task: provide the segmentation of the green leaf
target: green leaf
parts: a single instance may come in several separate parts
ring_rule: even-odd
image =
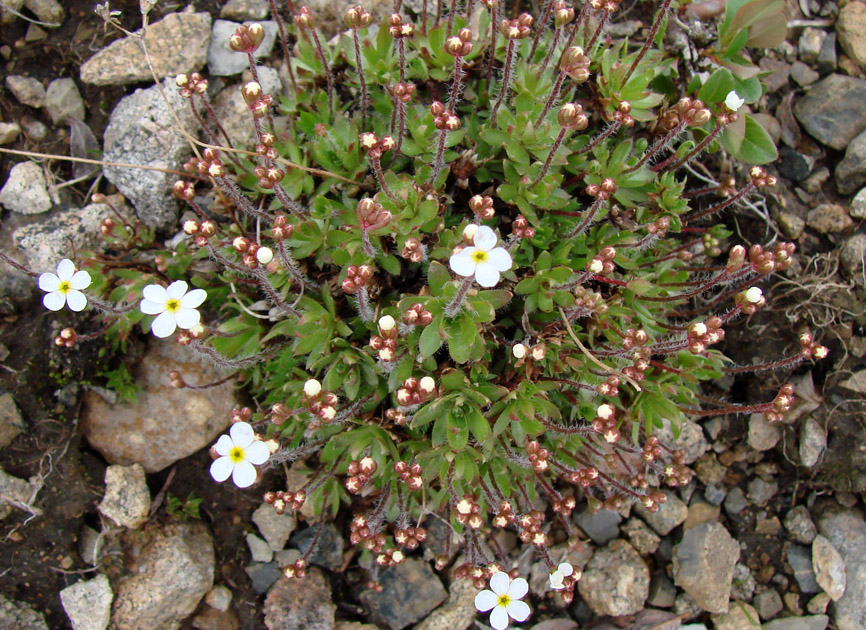
[[[419,351],[423,357],[428,357],[433,355],[442,345],[444,341],[441,336],[439,331],[442,320],[442,316],[436,316],[429,325],[425,327],[421,334],[419,341]]]
[[[432,293],[435,297],[441,295],[444,285],[451,280],[451,276],[446,267],[437,261],[430,262],[430,264],[428,271],[428,283]]]
[[[777,159],[778,155],[776,148],[768,132],[752,117],[746,114],[744,135],[741,147],[737,153],[736,157],[747,164],[767,164]]]
[[[484,442],[490,433],[490,425],[484,416],[478,408],[472,405],[467,412],[469,427],[471,429],[472,433],[479,442]]]
[[[728,93],[734,90],[734,78],[729,69],[723,68],[719,68],[710,76],[701,88],[697,97],[705,103],[718,103],[724,101]]]

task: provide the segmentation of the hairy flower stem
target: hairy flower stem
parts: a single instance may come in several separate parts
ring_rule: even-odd
[[[211,244],[207,244],[206,248],[210,255],[212,257],[228,269],[236,272],[242,275],[252,275],[253,271],[248,268],[231,261],[224,256],[215,248]]]
[[[325,55],[318,33],[316,29],[311,29],[311,32],[318,55],[323,65],[325,71],[328,89],[329,109],[329,113],[333,118],[334,112],[334,82],[329,63]]]
[[[247,368],[272,358],[281,347],[277,347],[267,352],[263,352],[245,358],[237,359],[228,359],[212,348],[194,339],[189,345],[190,348],[208,358],[217,366],[223,369],[234,370]]]
[[[456,108],[459,102],[460,92],[463,74],[463,60],[461,56],[455,56],[452,87],[449,98],[448,109],[456,114]]]
[[[591,51],[605,26],[610,16],[610,12],[605,10],[602,13],[601,19],[592,37],[586,47],[586,51]]]
[[[271,283],[266,274],[261,268],[257,268],[254,273],[258,281],[259,285],[275,305],[283,311],[293,316],[300,317],[301,313],[290,305],[281,297],[276,289]]]
[[[398,124],[398,133],[392,161],[400,154],[402,145],[404,139],[405,131],[406,105],[398,98],[396,100]]]
[[[361,106],[362,119],[361,126],[362,130],[366,128],[367,111],[369,104],[369,99],[363,67],[359,34],[357,28],[353,28],[353,37],[356,60],[356,64],[362,93]]]
[[[88,296],[88,303],[98,310],[109,315],[116,316],[123,315],[130,312],[135,308],[134,304],[119,306],[101,300],[92,296]]]
[[[597,198],[592,205],[585,213],[585,215],[579,223],[566,237],[568,239],[573,239],[584,231],[591,224],[592,220],[597,212],[601,207],[604,201],[602,198]]]
[[[443,9],[443,0],[437,0],[437,7],[435,19],[435,23],[434,28],[438,28],[441,22],[441,18]]]
[[[457,0],[451,0],[451,4],[448,18],[446,39],[451,37],[453,32],[453,25],[454,17],[457,11]]]
[[[276,8],[274,0],[268,0],[271,14],[277,25],[279,33],[284,58],[284,62],[295,94],[298,94],[298,88],[292,67],[289,49],[283,21]]]
[[[363,228],[361,229],[362,239],[362,248],[365,254],[371,258],[375,259],[377,254],[376,250],[374,249],[370,239],[369,230]]]
[[[530,185],[530,187],[534,186],[540,182],[547,173],[552,162],[554,155],[559,148],[564,138],[568,131],[568,127],[562,127],[552,146],[548,156],[539,174]]]
[[[214,178],[223,192],[227,194],[243,212],[253,217],[265,220],[269,222],[273,219],[269,215],[256,209],[241,193],[236,184],[224,175],[222,175]]]
[[[583,22],[583,21],[588,13],[590,2],[584,2],[578,15],[574,22],[574,24],[568,39],[563,49],[563,54],[572,45]],[[561,56],[560,61],[561,63]]]
[[[397,43],[399,59],[399,69],[400,81],[401,83],[405,82],[406,57],[405,48],[405,42],[403,37],[399,38]]]
[[[448,130],[446,129],[441,129],[440,131],[439,140],[437,148],[437,153],[433,164],[431,176],[428,183],[433,185],[441,170],[443,165],[444,154]]]
[[[490,45],[488,61],[487,76],[488,92],[492,77],[492,73],[495,57],[497,33],[497,27],[499,20],[499,8],[497,3],[491,10],[490,41]]]
[[[357,301],[359,314],[362,320],[367,323],[373,322],[375,317],[370,305],[369,296],[366,287],[360,287],[357,293]]]
[[[538,26],[531,48],[527,57],[527,60],[530,64],[536,51],[542,34],[549,20],[555,0],[548,0],[543,17],[538,24]]]
[[[298,264],[290,254],[282,241],[278,242],[278,252],[285,268],[291,277],[300,285],[312,291],[318,291],[320,287],[318,284],[310,280],[303,275]]]
[[[423,0],[422,9],[422,34],[426,36],[428,28],[428,0]]]
[[[392,202],[396,204],[400,203],[399,198],[394,194],[386,183],[384,173],[382,169],[380,157],[373,155],[370,158],[376,178],[381,188]]]
[[[24,273],[30,277],[34,278],[38,278],[40,274],[32,271],[26,267],[17,262],[4,252],[0,249],[0,260],[2,260],[14,268]]]
[[[563,82],[567,75],[566,70],[561,70],[556,79],[552,88],[551,93],[541,113],[533,126],[537,128],[545,118],[551,108],[558,98]]]
[[[631,167],[623,171],[624,175],[635,171],[645,164],[648,160],[655,156],[674,140],[677,135],[687,126],[687,120],[682,120],[676,125],[664,136],[656,140],[644,153],[638,162]]]
[[[707,410],[690,408],[677,405],[677,409],[693,417],[702,417],[700,418],[712,417],[730,414],[758,414],[765,413],[773,409],[773,402],[750,405],[732,405],[719,401],[714,401],[714,404],[726,405],[717,409],[713,409]]]
[[[557,46],[559,38],[561,34],[562,28],[555,28],[554,35],[544,59],[538,73],[541,74],[545,71],[551,60]]]
[[[699,143],[685,156],[676,160],[676,154],[672,155],[664,161],[650,168],[654,172],[658,172],[664,169],[676,170],[691,160],[705,149],[719,134],[723,129],[722,125],[717,125],[710,134],[709,134]]]
[[[456,316],[459,311],[466,296],[474,281],[474,275],[465,278],[459,288],[458,292],[445,308],[444,313],[447,318],[452,318]]]
[[[663,0],[662,6],[657,14],[650,31],[646,38],[642,47],[626,74],[621,85],[625,85],[628,81],[638,65],[648,51],[650,46],[654,45],[655,37],[664,18],[671,3],[671,0]]]
[[[719,212],[733,204],[755,189],[755,185],[751,182],[734,194],[717,204],[706,209],[685,217],[682,224],[685,225],[709,215]]]
[[[226,143],[229,148],[234,148],[232,141],[220,123],[216,114],[205,95],[201,93],[200,97],[208,114],[223,137]],[[212,144],[219,145],[220,143],[199,113],[194,104],[193,99],[189,99],[192,113]],[[241,165],[240,161],[234,152],[229,152],[229,157],[237,166]]]
[[[621,122],[617,120],[610,124],[607,129],[593,138],[587,145],[571,154],[573,155],[581,155],[590,151],[607,138],[618,130],[621,124]]]
[[[511,38],[508,42],[502,84],[499,96],[490,117],[491,122],[495,125],[499,108],[506,98],[511,78],[512,70],[512,66],[514,62],[514,56],[515,40]]]

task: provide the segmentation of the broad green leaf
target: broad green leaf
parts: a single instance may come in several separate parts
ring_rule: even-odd
[[[712,74],[701,88],[697,97],[705,103],[719,103],[724,101],[728,93],[734,89],[734,77],[728,69],[724,68],[719,68]]]

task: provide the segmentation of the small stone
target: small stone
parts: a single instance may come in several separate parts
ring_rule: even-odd
[[[670,420],[664,419],[662,429],[656,428],[653,434],[662,442],[673,448],[684,451],[686,464],[691,464],[709,450],[709,445],[699,424],[688,420],[683,420],[679,426],[679,437],[674,440],[674,433]]]
[[[71,78],[60,78],[50,82],[46,91],[45,108],[55,125],[60,125],[72,119],[83,121],[85,117],[85,106],[77,86]]]
[[[637,518],[631,518],[621,529],[628,537],[631,544],[638,552],[642,556],[647,556],[653,554],[657,549],[661,540],[659,536],[655,533],[641,520]]]
[[[216,585],[205,595],[205,602],[211,607],[221,612],[224,612],[228,610],[232,600],[233,595],[230,589],[223,585]]]
[[[778,215],[777,220],[782,231],[786,237],[795,240],[799,239],[803,232],[805,227],[805,221],[801,218],[792,214],[783,212]]]
[[[41,167],[33,162],[25,161],[19,163],[12,167],[7,180],[0,192],[0,204],[9,210],[23,214],[36,214],[46,212],[52,207],[52,202],[48,192],[46,179]]]
[[[807,603],[807,611],[813,615],[820,615],[826,613],[829,603],[832,601],[830,597],[827,593],[819,593]]]
[[[598,549],[584,570],[582,578],[578,583],[580,595],[596,615],[618,616],[635,614],[643,608],[649,593],[649,572],[647,566],[633,547],[621,539],[612,541],[608,546]]]
[[[747,565],[738,562],[735,566],[733,575],[730,599],[740,601],[751,601],[756,587],[756,581],[751,571]]]
[[[811,552],[809,548],[795,544],[790,544],[787,548],[786,560],[791,567],[795,578],[802,593],[811,594],[820,592],[821,588],[816,581],[812,566]]]
[[[777,591],[773,589],[769,589],[755,596],[752,602],[756,609],[761,619],[766,621],[773,618],[781,612],[783,608],[782,600]]]
[[[771,449],[776,446],[781,437],[781,430],[778,423],[772,423],[766,420],[764,414],[755,413],[750,416],[749,425],[749,431],[747,441],[750,446],[758,451],[766,451]]]
[[[840,12],[836,24],[836,32],[841,47],[849,57],[853,60],[862,68],[866,68],[866,2],[854,1],[845,5]]]
[[[760,627],[759,616],[756,610],[749,604],[742,602],[737,602],[730,606],[729,612],[711,616],[714,630],[754,630]]]
[[[207,53],[207,61],[210,74],[216,76],[230,76],[239,74],[249,66],[247,54],[234,51],[229,47],[229,40],[235,33],[240,23],[219,19],[214,21],[209,45]],[[254,57],[258,59],[265,57],[270,54],[276,40],[277,30],[276,22],[272,21],[256,22],[261,25],[265,32],[263,41],[254,53]]]
[[[650,512],[639,502],[635,504],[634,510],[655,532],[661,536],[666,536],[676,527],[684,522],[688,515],[688,508],[674,493],[669,490],[665,490],[664,493],[667,498],[667,502],[660,504],[658,512]]]
[[[478,591],[469,580],[455,579],[450,583],[448,599],[423,620],[415,626],[413,630],[464,630],[472,625],[473,621],[478,614],[474,604],[474,599]]]
[[[245,571],[252,582],[252,587],[254,592],[259,595],[266,593],[271,586],[283,575],[275,563],[270,562],[268,563],[253,563],[245,567]]]
[[[718,521],[721,512],[720,508],[701,500],[697,501],[693,501],[689,507],[688,511],[688,515],[683,525],[683,530],[691,529],[705,523]]]
[[[195,615],[190,622],[191,627],[195,630],[241,630],[241,623],[236,613],[232,610],[221,612],[212,608],[205,608]]]
[[[822,190],[823,185],[831,176],[829,169],[825,167],[820,167],[812,172],[807,179],[802,182],[802,186],[808,193],[815,194]]]
[[[23,418],[11,394],[5,393],[0,396],[0,449],[7,447],[20,434],[26,430],[26,426]]]
[[[21,121],[22,128],[27,138],[36,141],[42,141],[47,137],[48,129],[46,125],[39,121],[27,118],[26,118]]]
[[[810,87],[809,92],[797,101],[794,107],[795,116],[805,128],[807,132],[823,144],[841,151],[861,132],[866,128],[866,109],[860,105],[866,98],[866,81],[860,79],[839,74],[832,74]]]
[[[130,466],[110,466],[106,469],[105,476],[106,489],[104,497],[98,507],[99,512],[118,526],[137,529],[147,521],[151,504],[151,499],[145,476],[145,472],[142,466],[137,463]]]
[[[825,615],[817,615],[805,617],[789,617],[781,619],[777,619],[763,625],[763,630],[825,630],[829,622],[829,618]]]
[[[40,42],[45,40],[47,37],[47,32],[36,24],[30,23],[24,37],[24,41],[28,43]]]
[[[55,0],[24,0],[24,6],[35,14],[42,21],[59,26],[64,21],[65,11],[62,5]]]
[[[99,563],[102,556],[103,539],[96,530],[84,524],[79,532],[77,549],[80,559],[90,566],[95,566]]]
[[[577,514],[574,519],[575,523],[589,536],[596,545],[602,546],[619,536],[619,524],[623,519],[617,512],[605,509],[601,509],[594,513],[588,510],[585,510]]]
[[[800,428],[799,441],[799,453],[801,465],[808,468],[814,467],[818,462],[826,447],[827,442],[826,433],[823,428],[813,417],[809,416],[804,421]]]
[[[804,63],[800,61],[798,61],[791,65],[790,74],[791,78],[798,84],[804,87],[812,84],[819,80],[820,74]]]
[[[815,157],[798,151],[784,144],[779,150],[778,170],[780,175],[785,178],[794,182],[802,182],[808,178],[816,161]]]
[[[802,616],[802,610],[799,603],[799,594],[790,592],[784,594],[783,599],[786,609],[797,617]]]
[[[263,502],[253,513],[252,520],[256,525],[272,551],[279,551],[284,548],[297,523],[295,514],[292,510],[279,515],[271,505]]]
[[[801,34],[798,44],[798,51],[800,60],[805,63],[812,65],[816,63],[826,37],[826,32],[812,27],[806,27]]]
[[[428,563],[413,558],[409,558],[395,567],[389,568],[381,572],[379,581],[383,588],[381,592],[370,590],[363,591],[359,597],[370,612],[371,620],[392,630],[401,630],[425,617],[447,598],[447,594],[438,577],[433,572]]]
[[[113,598],[113,593],[108,579],[104,574],[88,581],[83,580],[63,589],[60,593],[61,602],[74,630],[105,630],[109,624],[111,613],[111,605]]]
[[[721,483],[728,471],[724,465],[720,464],[715,454],[710,453],[703,456],[698,460],[695,466],[695,471],[698,479],[706,485]]]
[[[7,88],[19,102],[25,105],[36,108],[40,108],[45,105],[46,91],[42,83],[35,78],[18,75],[11,75],[6,77],[5,84]]]
[[[840,263],[843,270],[854,282],[860,286],[866,285],[866,247],[866,234],[856,234],[846,240],[840,251]],[[854,374],[841,384],[844,387],[862,393],[866,392],[866,371],[862,370]]]
[[[779,521],[778,517],[774,516],[769,518],[762,518],[757,520],[755,529],[755,533],[759,535],[776,536],[781,532],[782,528],[781,522]]]
[[[763,80],[766,84],[768,93],[774,93],[787,85],[790,72],[790,65],[784,61],[774,59],[770,57],[762,57],[759,62],[759,66],[762,71],[770,73]]]
[[[674,605],[676,596],[676,588],[667,576],[663,571],[657,571],[652,577],[650,584],[647,605],[659,608],[669,608]]]
[[[859,189],[866,181],[866,131],[858,135],[847,147],[844,157],[836,167],[835,176],[837,188],[842,195],[850,194]]]
[[[838,601],[844,594],[846,590],[847,577],[845,565],[840,554],[828,539],[819,534],[812,543],[812,565],[816,580],[820,587],[830,596],[833,601]]]
[[[739,487],[734,487],[727,495],[724,502],[724,506],[725,510],[730,517],[736,519],[739,515],[748,505],[748,503],[744,493]]]
[[[6,599],[1,593],[0,596],[0,628],[11,630],[49,630],[42,614],[35,611],[24,603]]]
[[[710,504],[716,506],[721,505],[725,498],[727,493],[726,487],[722,484],[719,483],[706,486],[704,493],[706,501]]]
[[[817,231],[823,234],[839,232],[843,231],[854,224],[844,207],[838,204],[821,204],[808,213],[806,221],[808,225]]]
[[[17,139],[21,132],[21,126],[17,123],[10,123],[0,122],[0,145],[3,145],[12,143]]]
[[[866,188],[862,188],[854,197],[851,202],[849,210],[849,215],[853,218],[859,220],[866,219]]]
[[[836,40],[837,38],[835,33],[829,33],[825,39],[817,59],[817,70],[822,74],[827,74],[836,71],[837,67]]]
[[[274,552],[266,541],[251,533],[246,533],[246,541],[250,550],[253,562],[269,563],[273,558]]]
[[[778,483],[774,480],[767,481],[759,477],[752,480],[748,485],[747,497],[751,503],[763,508],[778,491]]]
[[[269,5],[267,0],[229,0],[222,7],[220,11],[220,17],[227,20],[241,21],[250,20],[263,20],[267,18],[269,14]]]
[[[739,546],[722,524],[715,522],[706,522],[684,532],[682,540],[675,548],[673,563],[674,582],[686,592],[702,610],[713,613],[727,612],[734,570],[740,555]]]
[[[784,519],[784,524],[788,532],[789,537],[796,542],[808,545],[812,543],[817,534],[817,530],[806,507],[801,504],[789,510]]]
[[[264,606],[265,624],[269,630],[334,630],[336,607],[332,601],[330,584],[321,570],[314,567],[308,569],[305,577],[301,579],[292,579],[280,578],[269,591]]]
[[[341,534],[331,522],[322,527],[317,547],[308,560],[308,564],[314,564],[332,570],[337,570],[341,568],[343,560],[342,556],[344,544]],[[298,532],[292,537],[291,542],[302,553],[306,553],[313,541],[319,526],[315,525]]]

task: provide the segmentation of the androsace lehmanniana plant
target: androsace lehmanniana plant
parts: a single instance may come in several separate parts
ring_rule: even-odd
[[[94,279],[88,301],[121,337],[150,313],[156,335],[178,333],[174,339],[245,380],[256,406],[233,412],[234,429],[216,444],[213,477],[247,487],[258,477],[266,499],[279,512],[310,504],[315,514],[351,510],[351,541],[372,557],[371,584],[381,568],[397,564],[425,540],[431,512],[439,514],[457,535],[464,559],[456,573],[509,602],[484,595],[479,604],[497,628],[527,615],[505,582],[516,565],[489,534],[498,527],[512,530],[550,567],[550,587],[569,602],[581,572],[548,552],[551,525],[577,540],[570,515],[580,501],[594,511],[634,500],[655,511],[666,498],[659,486],[681,486],[691,480],[684,454],[653,435],[662,426],[722,414],[761,413],[779,422],[794,400],[790,384],[767,402],[740,405],[703,396],[700,383],[733,373],[786,368],[828,352],[805,331],[793,353],[756,365],[732,365],[718,349],[727,328],[766,305],[759,285],[791,264],[793,244],[743,248],[718,221],[723,210],[750,202],[776,179],[761,166],[776,157],[770,138],[747,112],[762,91],[731,30],[762,33],[758,45],[774,45],[759,24],[729,15],[707,79],[682,83],[676,61],[657,46],[672,3],[663,0],[644,39],[613,44],[603,31],[619,10],[619,1],[545,2],[543,15],[503,19],[498,0],[484,0],[479,31],[471,31],[465,12],[389,16],[372,35],[370,14],[361,6],[346,11],[346,32],[329,44],[318,35],[314,14],[302,6],[290,22],[277,17],[289,87],[267,95],[259,83],[253,54],[261,42],[261,28],[242,26],[230,45],[249,56],[253,80],[240,88],[256,132],[252,148],[226,136],[210,105],[207,80],[197,74],[177,76],[177,87],[199,118],[209,147],[185,166],[192,176],[172,189],[189,207],[175,248],[159,249],[148,232],[109,221],[102,227],[117,260],[136,259],[135,268],[81,259]],[[281,465],[305,460],[314,471],[301,487],[282,487]],[[64,262],[56,277],[40,285],[53,296],[66,280],[75,291],[86,289]],[[747,165],[716,173],[720,150]],[[457,552],[450,536],[436,567],[444,570]],[[309,553],[283,570],[288,577],[303,576]],[[83,339],[67,327],[57,343],[68,348]],[[153,272],[141,274],[141,250],[153,255]],[[173,386],[187,386],[180,372],[171,373]],[[51,297],[45,305],[61,308],[61,297]]]

